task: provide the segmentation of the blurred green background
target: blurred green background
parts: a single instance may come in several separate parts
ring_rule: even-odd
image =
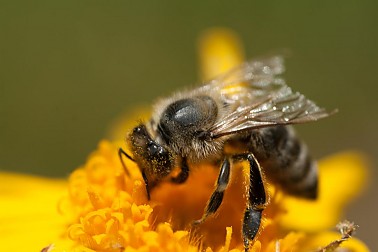
[[[133,1],[37,1],[13,0],[0,2],[0,168],[3,170],[52,176],[66,177],[69,172],[84,162],[87,156],[104,136],[111,122],[121,114],[132,110],[138,104],[149,104],[155,98],[184,86],[199,82],[196,49],[196,40],[203,30],[216,26],[229,27],[239,33],[245,45],[248,58],[282,49],[290,49],[291,55],[287,62],[286,80],[291,86],[328,108],[339,108],[339,114],[318,123],[296,127],[317,158],[343,150],[359,150],[369,155],[372,161],[372,183],[367,193],[348,208],[347,217],[360,225],[357,236],[363,239],[374,250],[378,249],[375,231],[378,224],[376,216],[378,205],[375,167],[377,163],[378,127],[377,112],[378,8],[377,1],[246,1]]]

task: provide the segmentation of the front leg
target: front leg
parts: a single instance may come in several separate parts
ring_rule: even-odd
[[[267,199],[265,191],[263,179],[261,169],[259,164],[255,158],[253,154],[244,154],[233,157],[238,160],[249,160],[250,172],[249,179],[250,181],[248,193],[248,200],[244,215],[242,228],[242,232],[245,250],[246,252],[249,251],[250,242],[254,239],[257,234],[261,224],[262,213],[265,208],[267,204]]]
[[[224,193],[228,185],[230,176],[230,161],[227,157],[223,162],[219,173],[217,182],[216,187],[209,200],[205,209],[205,211],[201,219],[194,221],[195,225],[203,223],[206,219],[208,217],[216,212],[221,204],[223,199]]]
[[[181,184],[179,183],[184,183],[187,179],[189,175],[189,167],[187,163],[186,158],[182,158],[181,165],[181,171],[178,175],[178,176],[171,178],[171,182]],[[147,196],[148,201],[149,200],[151,199],[150,194],[151,190],[157,185],[158,181],[154,180],[152,180],[152,181],[148,179],[146,174],[145,171],[142,171],[142,176],[145,184]],[[118,152],[121,153],[121,151]]]
[[[149,182],[145,172],[143,170],[142,172],[142,176],[145,183],[146,190],[148,202],[150,199],[150,194],[151,186]]]
[[[189,166],[188,166],[186,157],[183,157],[181,160],[180,168],[181,170],[179,174],[175,177],[173,177],[171,178],[171,182],[179,184],[184,183],[187,179],[189,175]]]

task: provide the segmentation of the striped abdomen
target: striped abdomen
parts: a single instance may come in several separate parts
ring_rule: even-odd
[[[318,176],[316,163],[312,159],[308,152],[307,146],[298,139],[290,126],[276,126],[258,129],[251,131],[241,139],[249,150],[254,154],[260,163],[268,178],[281,185],[284,190],[293,195],[313,199],[317,198]]]

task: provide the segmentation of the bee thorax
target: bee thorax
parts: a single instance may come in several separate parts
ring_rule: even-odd
[[[196,159],[200,159],[220,150],[219,143],[215,142],[210,139],[208,130],[216,120],[218,111],[216,102],[211,97],[202,95],[200,96],[195,96],[190,98],[180,99],[168,105],[162,113],[157,128],[157,133],[162,142],[167,146],[170,146],[174,152],[181,155],[181,156],[192,157]]]

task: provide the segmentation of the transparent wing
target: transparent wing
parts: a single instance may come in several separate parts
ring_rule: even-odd
[[[293,93],[289,87],[285,86],[279,90],[269,95],[263,96],[249,104],[245,103],[232,112],[219,119],[219,120],[210,130],[214,138],[215,138],[245,130],[270,126],[304,123],[315,121],[333,114],[335,111],[329,113],[323,108],[318,107],[315,103],[308,99],[303,95],[297,92]]]
[[[273,57],[258,58],[248,62],[246,62],[222,75],[219,76],[200,88],[201,90],[206,91],[212,91],[216,90],[222,93],[228,93],[230,92],[229,88],[242,83],[247,84],[251,87],[255,88],[258,92],[264,91],[268,92],[270,90],[279,86],[284,85],[284,80],[277,76],[284,72],[284,62],[283,57],[279,56],[271,56]]]
[[[297,92],[293,92],[285,83],[283,79],[278,76],[284,72],[284,67],[283,58],[279,56],[274,56],[267,58],[262,58],[247,62],[240,66],[213,80],[204,86],[200,87],[200,90],[206,92],[216,92],[221,95],[225,108],[227,112],[216,122],[210,130],[214,138],[234,133],[245,130],[276,125],[281,125],[303,123],[314,121],[328,116],[334,112],[329,113],[324,109],[319,107],[312,101],[308,99],[303,95]]]

